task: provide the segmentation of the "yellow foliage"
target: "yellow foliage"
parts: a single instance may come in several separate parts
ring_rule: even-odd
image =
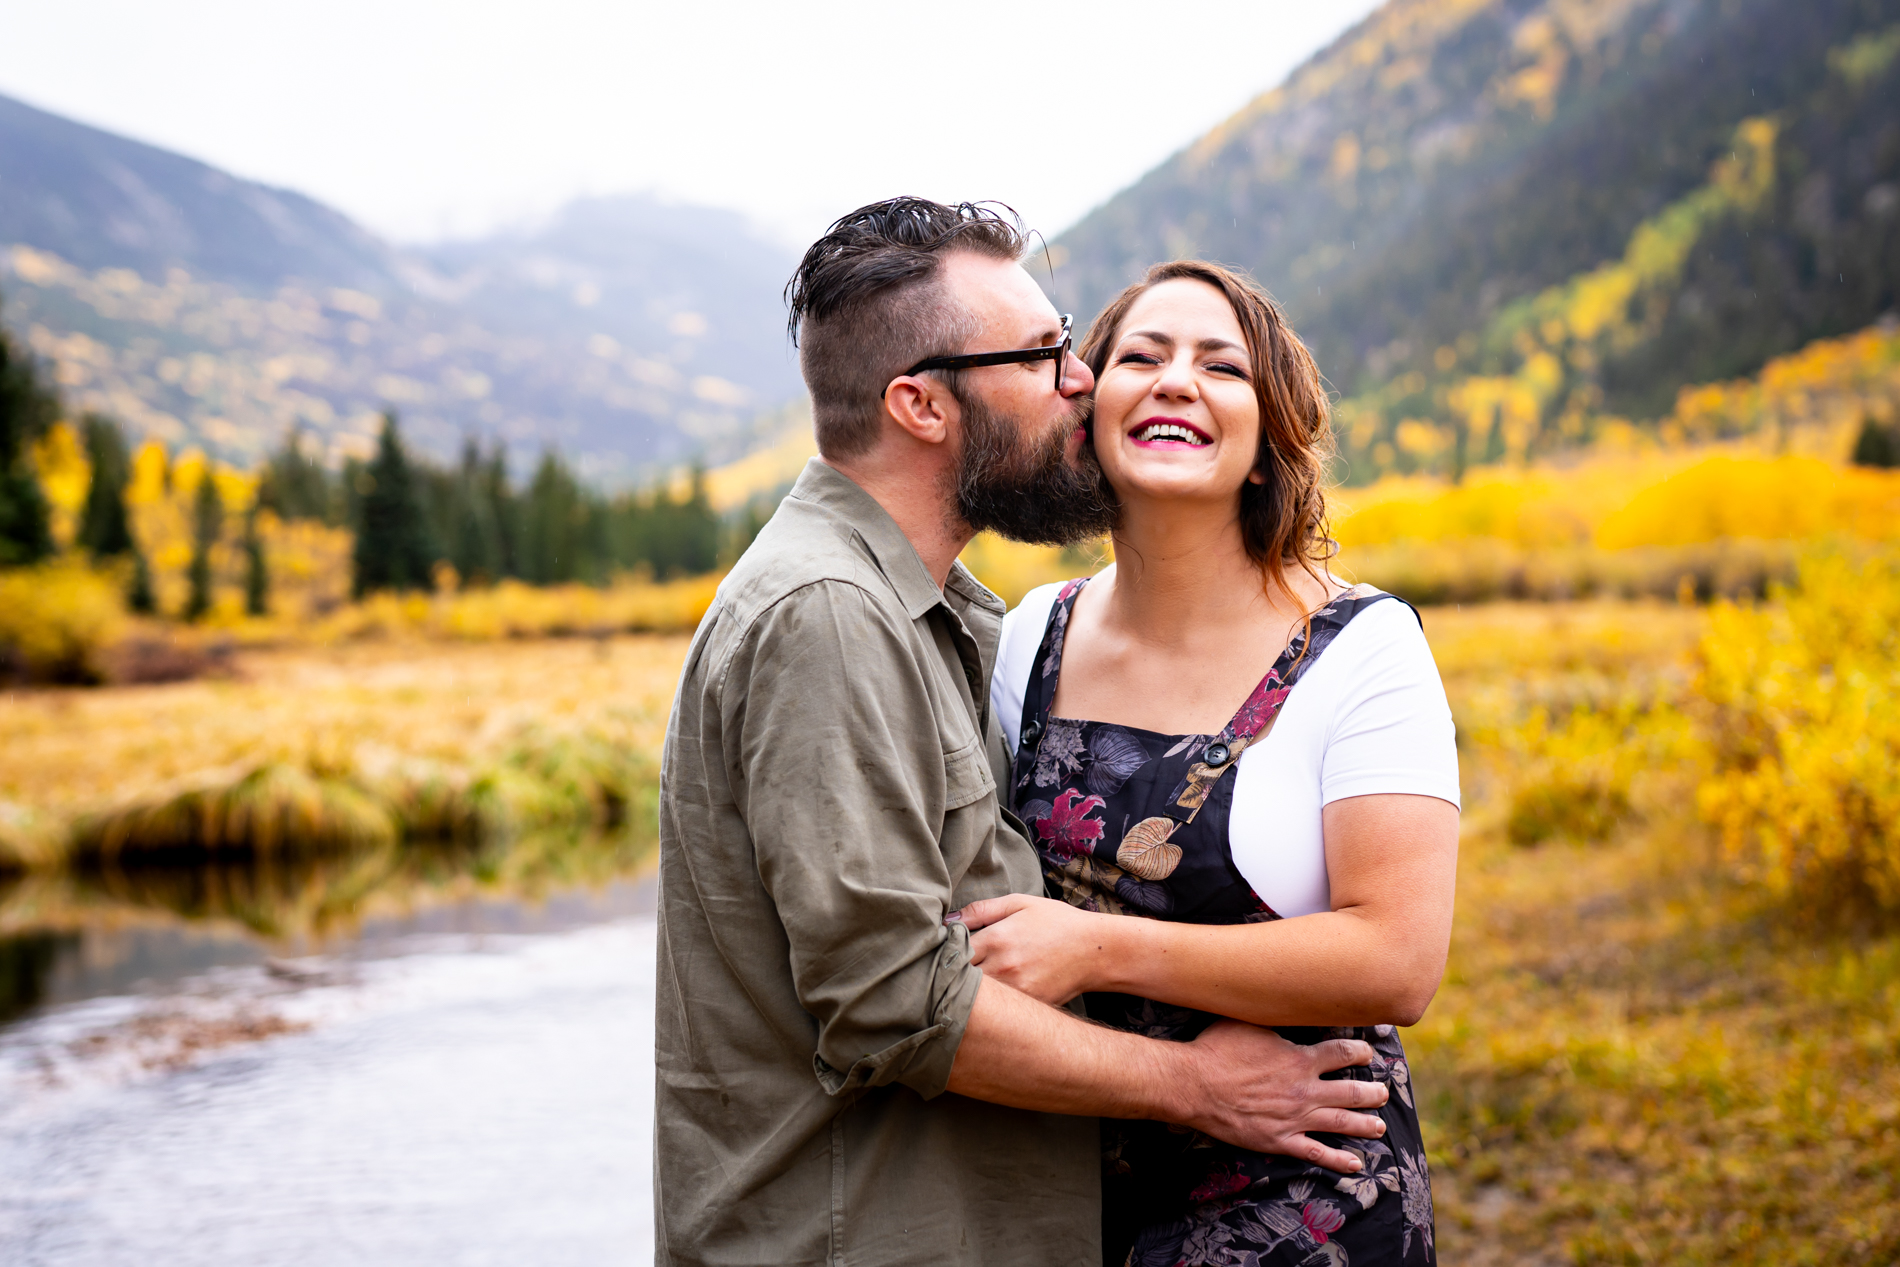
[[[1837,557],[1819,557],[1804,565],[1799,585],[1765,608],[1718,605],[1701,646],[1698,694],[1707,707],[1715,761],[1698,794],[1702,813],[1720,826],[1726,851],[1748,874],[1778,893],[1795,893],[1811,904],[1866,897],[1883,909],[1900,910],[1900,678],[1900,561],[1890,556],[1857,566]]]
[[[1107,542],[1067,548],[1026,545],[1008,541],[986,532],[973,540],[959,558],[979,581],[1013,607],[1027,592],[1041,585],[1097,572],[1113,560]]]
[[[68,682],[96,681],[102,674],[101,654],[120,633],[125,617],[119,578],[96,570],[80,560],[68,556],[32,567],[0,572],[0,653],[15,656],[31,676],[45,680]]]
[[[319,641],[388,637],[427,637],[462,640],[688,631],[695,628],[713,601],[721,577],[717,574],[658,583],[625,576],[604,589],[572,584],[536,588],[510,579],[490,588],[436,594],[379,592],[352,606],[341,608],[318,622],[309,633]]]
[[[54,539],[61,548],[70,547],[77,535],[78,518],[84,504],[90,480],[90,467],[80,438],[72,426],[64,421],[54,424],[33,446],[32,463],[51,510],[51,528]]]
[[[1687,545],[1725,538],[1806,539],[1839,536],[1881,542],[1900,537],[1900,472],[1836,466],[1811,458],[1750,459],[1715,455],[1637,493],[1626,506],[1604,519],[1595,529],[1596,544],[1608,550],[1640,545]]]

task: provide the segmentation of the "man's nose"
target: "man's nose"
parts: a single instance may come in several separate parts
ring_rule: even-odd
[[[1060,394],[1067,398],[1089,394],[1095,385],[1095,377],[1089,366],[1071,351],[1064,361],[1060,390]]]

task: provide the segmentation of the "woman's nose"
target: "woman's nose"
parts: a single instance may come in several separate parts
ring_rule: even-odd
[[[1191,361],[1185,358],[1170,360],[1157,380],[1153,390],[1156,395],[1177,399],[1198,399],[1198,382]]]

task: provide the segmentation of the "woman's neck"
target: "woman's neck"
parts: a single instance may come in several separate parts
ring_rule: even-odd
[[[1213,514],[1205,504],[1176,502],[1125,506],[1122,525],[1114,535],[1116,567],[1105,613],[1110,622],[1138,635],[1141,641],[1180,646],[1192,634],[1204,636],[1218,629],[1295,623],[1328,597],[1330,588],[1315,581],[1297,566],[1287,569],[1286,582],[1292,593],[1270,583],[1245,549],[1237,513]]]

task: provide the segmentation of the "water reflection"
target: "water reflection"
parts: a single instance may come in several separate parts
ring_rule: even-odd
[[[644,815],[615,830],[568,829],[479,842],[413,842],[318,855],[220,856],[213,860],[168,859],[132,865],[107,864],[48,875],[0,879],[0,1026],[44,1005],[165,985],[215,968],[344,949],[363,954],[417,932],[531,932],[573,927],[651,909],[646,887],[631,882],[653,858],[653,833]]]
[[[0,937],[0,1025],[40,1004],[46,996],[46,983],[62,953],[70,953],[77,947],[79,938],[76,933],[41,930],[9,937]]]

